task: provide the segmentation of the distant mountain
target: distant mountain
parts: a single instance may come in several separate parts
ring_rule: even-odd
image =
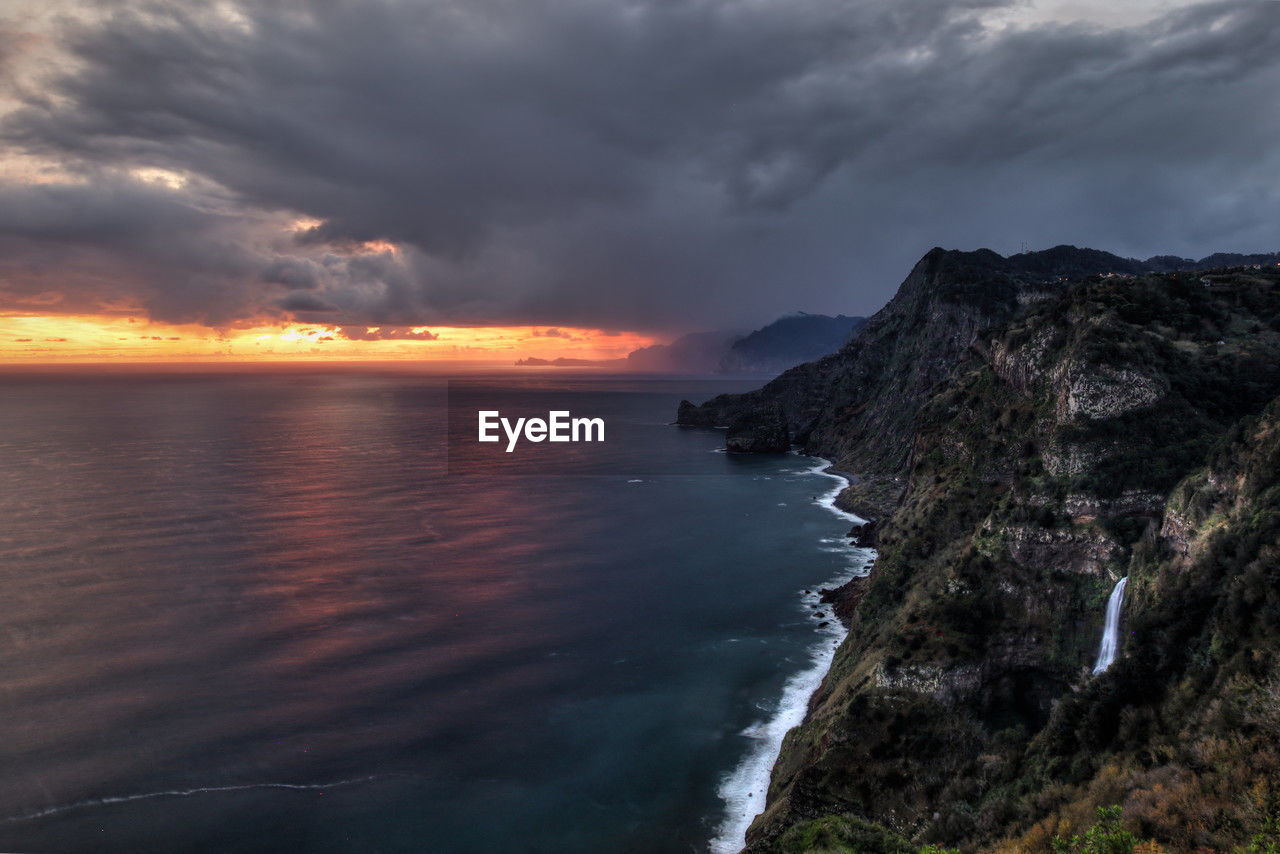
[[[598,360],[564,357],[559,357],[551,360],[535,357],[516,360],[515,365],[525,367],[613,367],[624,368],[626,364],[626,359]]]
[[[632,351],[624,361],[626,370],[661,373],[710,373],[715,371],[726,352],[739,337],[739,332],[719,331],[689,333],[668,344],[658,344]]]
[[[1216,253],[1197,260],[1170,255],[1153,256],[1144,260],[1121,257],[1108,252],[1065,245],[1061,245],[1047,250],[1017,254],[1002,260],[1004,264],[1025,274],[1048,279],[1075,279],[1090,275],[1107,273],[1128,275],[1256,265],[1274,265],[1280,262],[1280,253]]]
[[[710,373],[745,374],[768,376],[839,350],[867,322],[863,317],[831,316],[799,312],[782,318],[745,336],[736,331],[723,330],[685,334],[668,344],[659,344],[634,350],[624,359],[596,360],[563,357],[549,360],[535,357],[518,360],[515,365],[530,367],[595,367],[638,372],[704,374]]]
[[[1280,262],[1280,253],[1258,253],[1252,254],[1230,253],[1215,253],[1198,260],[1183,258],[1176,256],[1154,256],[1141,263],[1144,271],[1155,272],[1170,272],[1186,270],[1259,265],[1275,265]]]
[[[1197,261],[1189,267],[1185,267],[1182,269],[1204,269],[1222,267],[1249,266],[1258,265],[1280,265],[1280,253],[1243,254],[1237,253],[1215,253]]]
[[[837,351],[867,323],[866,318],[841,315],[833,317],[800,312],[782,318],[733,342],[728,351],[719,361],[718,369],[720,373],[773,374]]]

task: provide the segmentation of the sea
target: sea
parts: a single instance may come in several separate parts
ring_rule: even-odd
[[[785,730],[797,722],[844,632],[816,592],[865,571],[873,555],[847,541],[851,518],[832,506],[842,482],[815,457],[727,455],[721,432],[674,427],[677,404],[759,383],[536,373],[450,378],[401,370],[91,372],[68,370],[0,373],[0,850],[42,852],[731,852],[764,802],[770,768]],[[546,394],[606,423],[604,442],[571,447],[571,464],[493,445],[480,454],[466,429],[477,404],[533,408]]]

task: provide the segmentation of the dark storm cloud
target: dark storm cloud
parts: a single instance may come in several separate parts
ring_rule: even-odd
[[[317,313],[337,311],[337,307],[320,299],[313,294],[306,292],[292,292],[275,301],[277,306],[289,312],[302,313]]]
[[[886,298],[914,260],[933,244],[1005,250],[1073,241],[1131,254],[1277,248],[1276,134],[1280,129],[1280,3],[1207,2],[1125,30],[1059,24],[997,32],[979,23],[1000,2],[650,0],[621,3],[488,0],[448,3],[315,1],[242,4],[233,15],[171,3],[128,4],[95,25],[65,25],[57,40],[75,60],[3,121],[4,137],[28,155],[56,159],[86,183],[57,190],[8,187],[0,203],[26,193],[38,216],[0,215],[7,264],[55,273],[57,253],[72,269],[69,300],[133,295],[164,319],[230,320],[263,312],[322,312],[357,325],[485,322],[680,328],[750,324],[796,308],[868,314]],[[124,176],[135,168],[162,168],[194,178],[178,189],[141,188]],[[36,294],[50,283],[29,271],[6,286]],[[300,214],[320,223],[291,233],[280,224]]]
[[[0,290],[11,307],[50,305],[67,311],[87,311],[118,301],[146,303],[157,317],[176,321],[218,319],[238,315],[257,295],[244,285],[244,277],[253,264],[240,218],[198,209],[181,196],[133,181],[100,175],[88,183],[0,184]]]

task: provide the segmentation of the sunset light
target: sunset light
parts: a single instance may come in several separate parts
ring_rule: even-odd
[[[162,324],[135,317],[37,314],[0,314],[0,362],[19,364],[70,364],[96,362],[322,361],[376,361],[485,362],[507,367],[518,359],[563,357],[600,360],[625,357],[630,351],[653,344],[654,338],[634,333],[563,327],[521,326],[457,327],[300,324],[258,325],[218,330],[203,326]]]

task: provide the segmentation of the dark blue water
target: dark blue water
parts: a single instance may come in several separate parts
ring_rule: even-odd
[[[437,379],[401,375],[9,376],[0,385],[0,851],[704,851],[726,815],[718,790],[754,745],[742,732],[775,713],[785,681],[807,665],[821,634],[799,591],[848,572],[854,556],[835,544],[849,525],[813,501],[832,486],[803,457],[738,458],[717,452],[722,436],[666,426],[680,400],[724,391],[724,383],[592,382],[574,388],[648,436],[629,475],[515,476],[474,465],[445,474],[445,385]]]

